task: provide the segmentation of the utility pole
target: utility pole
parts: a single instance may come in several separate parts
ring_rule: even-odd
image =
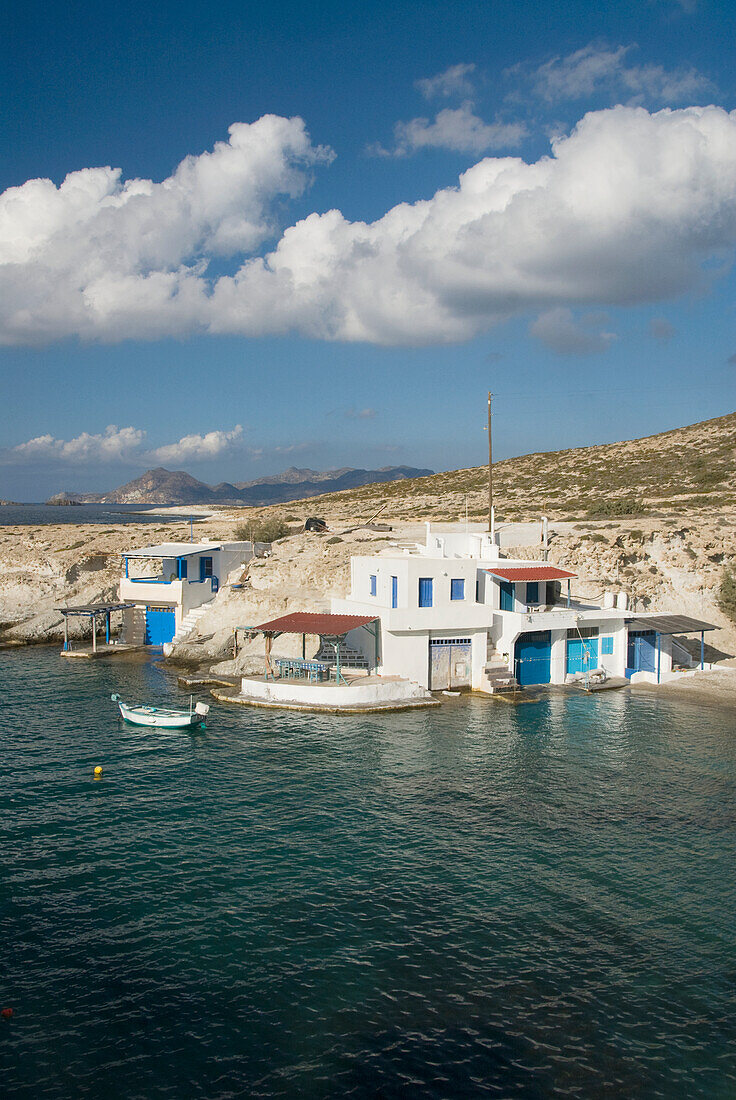
[[[492,413],[491,408],[493,395],[489,390],[488,395],[488,424],[487,428],[488,434],[488,528],[489,532],[493,532],[494,525],[493,504],[493,486],[492,457]]]

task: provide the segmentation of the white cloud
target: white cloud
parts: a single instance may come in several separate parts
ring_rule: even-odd
[[[616,338],[615,334],[599,330],[598,323],[600,319],[593,315],[587,315],[576,321],[571,310],[561,307],[556,307],[540,315],[530,326],[530,333],[551,350],[560,355],[588,355],[605,351]]]
[[[345,417],[348,419],[374,419],[377,415],[377,409],[370,407],[366,407],[359,409],[351,408],[345,409]]]
[[[214,430],[204,435],[192,434],[182,437],[178,442],[160,447],[147,453],[146,461],[161,463],[175,463],[187,461],[211,459],[234,447],[242,438],[243,430],[240,424],[229,431]]]
[[[37,437],[3,451],[0,460],[4,465],[53,461],[67,465],[83,465],[124,463],[148,466],[161,463],[211,459],[237,447],[242,438],[243,430],[240,425],[229,431],[213,431],[203,435],[186,435],[177,442],[150,450],[144,449],[146,431],[132,427],[120,428],[111,424],[100,434],[83,433],[70,440],[58,439],[49,434]]]
[[[0,254],[11,257],[0,270],[0,338],[11,344],[75,336],[111,340],[207,332],[248,336],[297,333],[313,338],[392,344],[427,344],[466,339],[516,314],[656,302],[705,288],[727,269],[736,239],[736,116],[716,107],[658,111],[620,106],[587,114],[569,135],[553,140],[551,154],[529,164],[517,157],[484,158],[429,200],[399,204],[374,223],[350,222],[337,210],[311,214],[285,230],[275,248],[264,256],[247,253],[269,228],[271,197],[304,186],[304,166],[323,157],[310,146],[301,121],[268,119],[234,131],[239,138],[205,166],[217,183],[202,189],[199,157],[162,184],[114,184],[93,169],[74,174],[58,191],[51,183],[29,184],[0,196]],[[235,276],[209,276],[207,260],[229,249],[241,261]],[[193,229],[180,210],[197,211]]]
[[[59,187],[44,179],[33,180],[0,194],[0,294],[2,298],[0,342],[25,343],[71,334],[117,340],[130,334],[155,336],[189,330],[207,319],[205,271],[210,259],[250,253],[275,231],[272,207],[279,196],[299,196],[308,181],[307,169],[332,158],[329,150],[312,146],[302,120],[268,116],[250,125],[238,123],[230,127],[228,142],[218,142],[212,151],[185,158],[170,177],[160,183],[139,179],[122,182],[120,169],[88,168],[69,174]]]
[[[20,460],[31,461],[54,459],[60,462],[71,464],[97,462],[105,463],[123,461],[138,452],[145,438],[145,432],[132,427],[120,428],[114,425],[109,425],[102,434],[92,434],[85,432],[70,440],[57,439],[48,434],[37,437],[18,445],[5,455],[14,456]]]
[[[628,64],[628,57],[634,46],[620,46],[613,48],[598,44],[592,43],[564,57],[555,57],[531,72],[526,66],[515,66],[510,73],[527,77],[536,95],[551,103],[582,99],[603,92],[619,97],[623,95],[632,104],[650,101],[659,104],[684,103],[714,90],[711,82],[692,67],[669,70],[654,64]]]
[[[478,154],[491,149],[514,148],[520,144],[526,134],[526,127],[523,123],[485,122],[475,114],[471,103],[467,100],[458,108],[445,108],[438,113],[433,121],[422,117],[396,123],[394,130],[395,147],[388,151],[377,145],[372,151],[383,155],[406,156],[425,148],[437,148],[457,152]]]
[[[415,86],[426,99],[441,97],[447,98],[454,95],[472,95],[473,87],[469,77],[474,73],[476,66],[472,63],[461,63],[449,67],[444,71],[430,78],[419,79],[415,82]]]

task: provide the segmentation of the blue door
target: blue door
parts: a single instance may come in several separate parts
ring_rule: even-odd
[[[391,608],[398,608],[398,578],[395,576],[391,576]]]
[[[159,646],[172,640],[175,632],[175,614],[173,608],[163,607],[146,607],[146,616],[145,644]]]
[[[594,637],[582,638],[567,638],[566,669],[567,674],[590,671],[598,667],[598,653],[599,639]]]
[[[547,684],[550,682],[551,632],[547,631],[526,633],[519,636],[515,644],[515,676],[520,686]]]
[[[626,677],[630,677],[634,672],[643,671],[654,672],[656,668],[656,631],[630,631],[628,637]]]
[[[507,581],[500,581],[500,611],[514,611],[515,587],[514,583]]]

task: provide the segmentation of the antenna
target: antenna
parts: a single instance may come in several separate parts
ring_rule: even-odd
[[[494,525],[493,494],[493,477],[492,464],[493,460],[492,449],[492,401],[493,395],[489,390],[488,395],[488,423],[487,427],[488,433],[488,529],[492,534]]]

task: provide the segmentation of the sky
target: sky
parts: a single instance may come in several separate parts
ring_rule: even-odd
[[[733,64],[736,5],[712,0],[612,0],[602,15],[586,2],[423,0],[413,3],[187,2],[63,5],[30,1],[9,11],[0,50],[0,498],[34,501],[60,490],[104,491],[161,464],[213,483],[270,476],[292,465],[317,469],[410,465],[442,470],[481,464],[487,455],[486,393],[494,392],[494,453],[498,458],[646,435],[733,411],[735,404],[736,123]]]

